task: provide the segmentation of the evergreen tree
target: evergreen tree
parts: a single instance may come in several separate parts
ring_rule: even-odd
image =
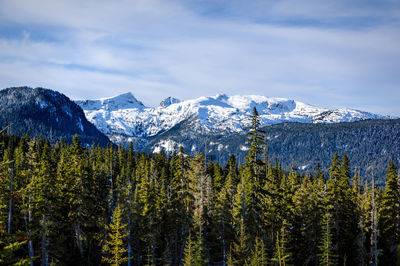
[[[320,225],[323,209],[323,202],[324,196],[323,196],[325,181],[318,178],[311,182],[311,177],[308,175],[304,177],[300,186],[294,193],[293,198],[293,212],[291,220],[292,227],[290,231],[290,240],[288,241],[291,248],[293,261],[303,265],[314,264],[317,260],[316,255],[318,252],[318,244],[320,237]]]
[[[213,206],[210,204],[213,200],[211,176],[207,175],[203,158],[199,152],[190,162],[188,174],[189,192],[191,197],[189,213],[192,214],[193,220],[193,227],[197,235],[195,254],[196,261],[206,261],[204,244],[207,237],[204,233],[209,231],[208,226],[210,223],[210,218]]]
[[[249,174],[253,177],[257,178],[259,174],[261,174],[262,167],[264,163],[261,158],[262,157],[265,144],[264,139],[264,132],[260,128],[261,123],[257,109],[254,106],[253,112],[250,118],[250,124],[247,129],[248,129],[247,135],[248,137],[246,141],[250,146],[248,154],[246,158],[245,166],[250,173]]]
[[[230,255],[233,259],[233,263],[236,265],[245,265],[250,253],[249,244],[250,243],[248,234],[247,234],[244,221],[243,222],[243,218],[239,224],[240,228],[239,234],[236,235],[236,240],[233,244],[233,246],[231,250]]]
[[[40,251],[41,259],[44,265],[49,265],[49,251],[48,249],[51,244],[50,241],[50,225],[55,222],[51,212],[51,206],[54,204],[53,199],[55,198],[54,189],[55,184],[54,175],[54,166],[50,157],[50,148],[47,142],[45,143],[38,165],[38,171],[31,177],[31,181],[27,186],[31,200],[30,206],[32,214],[31,216],[34,222],[31,226],[31,228],[35,234],[30,235],[35,239],[40,240]]]
[[[124,247],[124,239],[127,237],[126,226],[122,221],[122,213],[118,204],[113,213],[112,222],[109,226],[110,228],[109,239],[106,244],[105,251],[107,255],[102,257],[104,261],[114,266],[120,265],[129,260],[125,255],[127,251]]]
[[[335,259],[336,257],[333,253],[334,248],[333,247],[332,239],[331,224],[331,218],[329,213],[326,213],[323,218],[322,223],[322,237],[319,249],[321,253],[319,255],[319,265],[323,265],[327,266],[330,265],[334,265],[336,261]]]
[[[8,210],[8,197],[10,197],[9,188],[9,182],[8,178],[4,177],[0,177],[0,265],[26,265],[30,263],[30,259],[15,255],[19,253],[27,242],[26,235],[18,234],[14,234],[12,235],[8,234],[7,226]],[[3,167],[9,164],[8,158],[1,163],[0,167]],[[18,238],[22,238],[19,241]]]
[[[349,158],[344,154],[342,160],[336,154],[329,169],[329,179],[325,182],[325,174],[318,166],[314,175],[300,173],[294,166],[287,172],[276,159],[273,166],[261,152],[266,152],[255,109],[249,131],[249,154],[239,168],[235,157],[231,156],[223,169],[217,162],[206,162],[201,153],[191,157],[181,149],[170,157],[163,153],[154,154],[134,152],[132,145],[127,149],[110,145],[106,148],[97,146],[83,147],[75,136],[71,144],[61,141],[53,145],[43,138],[31,140],[28,135],[20,137],[0,133],[0,264],[83,265],[100,265],[103,256],[106,263],[134,265],[184,264],[195,265],[265,265],[267,258],[271,264],[320,265],[342,264],[349,265],[377,264],[376,254],[381,254],[378,261],[384,265],[396,265],[400,231],[400,181],[394,162],[389,163],[386,188],[363,185],[357,170],[351,182]]]
[[[348,157],[345,153],[341,164],[340,159],[336,153],[334,156],[331,167],[329,168],[330,174],[330,179],[328,180],[327,195],[327,205],[329,213],[332,215],[333,228],[332,228],[334,252],[338,255],[339,264],[343,264],[345,259],[349,260],[348,263],[352,264],[356,264],[355,259],[359,257],[356,243],[354,241],[358,233],[358,222],[357,217],[355,214],[356,208],[350,183],[350,170]]]
[[[229,171],[225,183],[217,197],[216,202],[215,210],[216,212],[214,216],[216,219],[217,233],[220,237],[221,241],[214,244],[217,246],[215,248],[222,248],[221,253],[223,262],[226,262],[227,258],[227,248],[230,247],[234,238],[234,232],[233,228],[234,224],[234,216],[233,212],[234,206],[236,187],[234,183],[233,174]]]
[[[266,248],[263,240],[257,237],[255,240],[255,242],[254,249],[252,253],[251,258],[249,265],[256,266],[263,265],[267,265],[268,263],[268,261],[266,253]]]
[[[400,205],[399,182],[397,174],[396,167],[392,160],[389,164],[386,176],[387,180],[384,193],[383,193],[380,205],[381,205],[379,213],[379,222],[378,226],[380,234],[378,242],[379,246],[384,252],[379,260],[383,265],[394,265],[398,259],[399,230]]]
[[[287,235],[285,227],[286,226],[285,221],[282,226],[281,230],[276,233],[276,238],[275,249],[273,257],[271,260],[275,265],[284,266],[288,264],[289,266],[288,262],[290,255],[287,248],[287,238],[286,240]]]
[[[194,244],[192,240],[191,234],[189,233],[188,239],[187,239],[184,251],[182,263],[186,266],[189,266],[194,264]]]
[[[198,266],[204,265],[208,262],[207,261],[204,257],[204,253],[205,251],[203,246],[201,232],[199,232],[196,238],[196,241],[192,241],[192,237],[190,232],[187,240],[184,251],[184,255],[182,261],[183,265]]]
[[[244,222],[249,236],[252,236],[250,243],[254,243],[254,237],[264,229],[263,214],[265,211],[265,201],[264,178],[265,174],[262,173],[263,167],[263,162],[261,158],[263,151],[264,140],[263,131],[260,130],[260,122],[258,113],[256,108],[254,108],[250,123],[247,142],[250,144],[249,152],[245,159],[241,173],[241,179],[238,185],[235,200],[235,208],[234,212],[235,216],[236,224],[240,222]]]
[[[167,190],[167,196],[166,209],[168,210],[166,215],[167,237],[170,244],[169,251],[168,250],[169,255],[167,259],[172,264],[178,264],[181,260],[185,242],[185,238],[189,231],[190,220],[189,209],[189,197],[187,180],[188,162],[187,156],[181,147],[178,153],[174,152],[171,157],[169,169],[170,177],[169,184]]]

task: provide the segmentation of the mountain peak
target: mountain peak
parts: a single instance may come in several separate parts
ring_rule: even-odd
[[[160,106],[165,108],[166,107],[170,106],[171,104],[180,103],[181,101],[181,100],[174,98],[170,96],[166,98],[160,103]]]
[[[76,102],[83,108],[88,119],[92,122],[105,134],[111,137],[116,142],[121,143],[124,138],[143,138],[156,136],[161,132],[165,132],[186,121],[191,122],[191,130],[201,132],[242,132],[247,123],[254,107],[258,109],[261,125],[263,126],[287,122],[312,123],[327,123],[348,122],[369,119],[380,119],[380,116],[364,112],[348,110],[330,110],[310,105],[290,99],[269,97],[258,95],[238,95],[228,96],[223,94],[207,97],[203,96],[195,99],[182,101],[172,97],[168,97],[161,102],[159,107],[154,108],[146,107],[130,93],[126,93],[113,97],[94,101]]]
[[[217,94],[216,97],[215,95],[216,99],[221,100],[227,100],[229,97],[224,93],[219,93],[221,94]]]
[[[125,93],[121,94],[112,97],[99,99],[104,107],[105,104],[109,109],[120,109],[137,108],[141,108],[145,107],[142,102],[136,99],[134,95],[130,92]]]
[[[134,108],[138,109],[142,109],[146,107],[141,101],[137,100],[131,92],[121,94],[114,96],[105,98],[101,98],[97,100],[90,100],[76,101],[77,104],[81,106],[85,110],[98,110],[103,109],[109,111],[119,110],[124,109],[130,109]]]
[[[16,87],[0,90],[0,123],[2,127],[14,122],[13,129],[13,134],[22,135],[28,132],[33,137],[43,136],[48,138],[53,143],[62,139],[70,141],[75,134],[79,134],[82,143],[90,145],[95,141],[105,146],[109,142],[108,138],[104,135],[92,124],[87,119],[82,109],[62,93],[44,88]]]

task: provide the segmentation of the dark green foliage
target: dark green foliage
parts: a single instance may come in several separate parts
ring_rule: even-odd
[[[378,246],[382,249],[383,253],[379,261],[388,265],[390,264],[395,265],[398,259],[398,252],[400,223],[400,195],[399,178],[397,174],[396,167],[392,160],[389,165],[386,177],[387,177],[386,187],[381,199],[379,212],[378,225],[380,236],[378,242]]]
[[[388,162],[393,159],[396,165],[400,164],[400,128],[400,119],[390,120],[369,120],[354,122],[327,124],[312,124],[286,123],[262,127],[268,140],[268,158],[277,158],[285,169],[295,166],[299,168],[306,167],[305,171],[314,172],[317,160],[320,164],[320,169],[325,172],[330,166],[330,161],[335,153],[343,154],[346,150],[353,165],[359,169],[361,177],[370,180],[370,169],[374,167],[376,184],[383,186],[385,182],[385,174]],[[193,132],[193,121],[187,120],[158,136],[149,138],[145,147],[139,141],[136,148],[151,152],[154,146],[162,140],[169,139],[181,144],[189,150],[194,144],[199,152],[204,152],[204,144],[207,143],[207,153],[214,158],[221,164],[225,164],[231,154],[235,155],[239,162],[243,162],[248,152],[242,149],[247,137],[245,133],[234,133],[206,134]],[[228,149],[217,150],[219,144]]]
[[[112,222],[109,227],[109,235],[108,233],[109,238],[105,246],[105,250],[108,255],[103,257],[102,260],[114,266],[118,266],[127,261],[131,258],[126,257],[127,249],[123,248],[125,247],[124,241],[128,234],[126,230],[127,225],[123,223],[122,218],[122,212],[118,204],[113,213]]]
[[[347,262],[351,264],[357,264],[354,260],[358,251],[357,250],[355,240],[358,233],[358,220],[356,214],[356,207],[352,193],[352,189],[350,183],[350,177],[349,162],[346,153],[343,156],[342,164],[340,161],[339,156],[335,154],[330,169],[329,167],[330,177],[328,182],[326,202],[328,211],[332,218],[332,228],[334,253],[338,255],[340,264],[344,263],[344,259],[347,258]]]
[[[267,256],[266,249],[264,242],[262,239],[256,238],[255,240],[254,249],[252,253],[249,265],[255,266],[262,265],[266,265],[268,264],[268,260]]]
[[[99,146],[84,147],[76,135],[71,144],[60,142],[53,145],[43,138],[32,139],[28,136],[18,137],[2,133],[0,142],[0,263],[32,262],[36,264],[81,265],[102,265],[102,257],[111,259],[114,251],[124,258],[124,264],[135,265],[263,265],[311,265],[336,263],[342,265],[364,265],[370,262],[373,254],[380,253],[379,262],[388,265],[396,265],[399,239],[400,192],[398,175],[395,164],[391,161],[387,173],[387,186],[380,189],[362,183],[358,173],[351,179],[352,168],[347,154],[333,156],[329,170],[329,179],[325,181],[325,172],[318,167],[314,174],[304,174],[293,167],[287,172],[277,160],[272,164],[265,160],[264,145],[261,135],[249,135],[249,157],[240,165],[232,155],[226,165],[208,161],[198,152],[193,158],[182,149],[172,155],[137,153],[132,146],[128,149],[111,145],[105,148]],[[121,234],[113,230],[118,219],[123,226]],[[372,224],[376,219],[376,211],[379,215],[378,231]],[[371,241],[374,230],[379,232],[378,240]],[[8,219],[10,203],[12,207],[11,220]],[[252,132],[262,133],[255,127]],[[113,243],[118,246],[113,252]]]
[[[320,242],[319,248],[320,252],[319,257],[319,265],[329,266],[330,265],[334,265],[336,261],[336,256],[333,254],[334,250],[332,236],[333,238],[332,231],[331,222],[331,218],[329,213],[326,213],[322,221],[322,238]]]

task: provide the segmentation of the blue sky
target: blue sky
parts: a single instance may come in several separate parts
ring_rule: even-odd
[[[106,97],[130,91],[148,106],[155,106],[168,95],[183,99],[220,94],[257,94],[274,97],[285,97],[328,108],[349,107],[384,114],[400,116],[400,1],[378,0],[374,1],[364,0],[283,0],[246,1],[232,0],[170,0],[166,1],[156,0],[84,0],[0,0],[0,88],[26,85],[34,87],[40,86],[57,90],[74,99],[97,98]]]

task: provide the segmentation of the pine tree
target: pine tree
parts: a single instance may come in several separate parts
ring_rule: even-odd
[[[33,200],[33,196],[34,192],[29,184],[32,184],[32,180],[38,175],[39,168],[38,168],[40,157],[39,145],[39,141],[31,140],[28,144],[28,150],[26,154],[26,161],[24,167],[21,166],[21,177],[26,179],[26,185],[21,189],[21,193],[23,200],[23,209],[25,229],[27,235],[29,239],[28,242],[28,253],[31,260],[31,266],[34,262],[35,252],[34,246],[35,232],[35,228],[34,223],[38,222],[34,219],[33,208],[34,203]]]
[[[16,173],[15,164],[12,155],[13,151],[12,146],[8,144],[3,155],[3,159],[0,163],[0,265],[29,265],[31,258],[26,258],[26,255],[22,252],[27,242],[28,236],[19,230],[16,224],[12,224],[12,220],[17,220],[12,215],[18,207],[18,201],[15,202],[11,201],[17,199],[18,195],[14,189],[15,184],[17,190],[19,189],[18,184],[18,180],[14,179],[14,173]],[[0,136],[4,139],[0,144],[0,148],[4,148],[6,144],[4,140],[5,136],[1,133],[5,131],[6,128],[0,131]]]
[[[287,248],[287,235],[285,226],[286,226],[285,222],[284,220],[281,230],[277,232],[276,233],[275,249],[273,257],[270,261],[275,262],[275,266],[276,265],[282,266],[289,265],[288,262],[290,255]]]
[[[268,263],[267,255],[266,252],[266,248],[263,240],[257,237],[256,236],[255,242],[254,249],[252,253],[251,258],[249,265],[256,266],[263,265],[267,265]]]
[[[54,175],[54,168],[50,156],[50,147],[46,142],[41,152],[41,157],[38,164],[38,171],[31,177],[31,181],[27,186],[31,200],[32,217],[36,223],[31,227],[36,233],[35,238],[40,239],[41,259],[44,265],[48,265],[49,263],[48,249],[50,245],[50,232],[49,225],[53,222],[55,222],[51,214],[51,207],[53,204],[52,200],[55,196],[53,188],[55,184]]]
[[[194,252],[193,265],[206,265],[208,261],[208,260],[206,257],[206,251],[204,241],[203,233],[201,229],[201,227],[197,234],[197,238],[195,243],[194,244]]]
[[[57,175],[55,187],[56,199],[54,206],[58,221],[57,232],[55,235],[59,253],[65,262],[71,264],[77,263],[83,259],[88,247],[88,243],[94,240],[92,235],[86,234],[95,227],[96,221],[101,212],[97,213],[95,200],[96,196],[92,189],[93,187],[91,166],[89,160],[88,150],[80,145],[80,141],[75,134],[72,145],[68,145],[62,149],[59,161],[57,167]]]
[[[262,230],[264,227],[263,214],[265,211],[265,194],[264,183],[265,172],[263,175],[263,162],[261,158],[263,151],[264,139],[262,130],[260,130],[260,119],[256,108],[254,108],[250,123],[247,142],[250,146],[249,151],[245,159],[241,173],[241,179],[237,188],[237,193],[235,197],[235,209],[234,211],[236,224],[242,221],[245,223],[248,235],[252,237],[250,243],[254,243],[254,238],[258,233],[262,234]]]
[[[172,264],[179,264],[182,258],[182,252],[184,248],[185,238],[189,231],[191,217],[189,213],[189,197],[187,180],[188,162],[187,156],[181,147],[178,153],[174,152],[171,157],[169,169],[170,175],[167,193],[166,209],[168,210],[166,216],[167,238],[170,243],[170,255],[168,259]]]
[[[201,230],[197,235],[195,241],[193,241],[191,234],[190,232],[189,234],[186,243],[183,256],[182,263],[183,265],[198,266],[204,265],[207,264],[207,260],[205,259],[204,252],[205,252],[202,239],[201,232]]]
[[[342,163],[340,163],[340,157],[335,153],[331,166],[328,170],[330,171],[330,179],[328,180],[327,195],[327,205],[329,213],[331,214],[333,225],[332,231],[333,237],[332,236],[334,250],[338,257],[339,264],[342,264],[346,258],[350,264],[356,264],[355,260],[359,257],[356,243],[354,241],[359,232],[357,215],[355,215],[356,209],[351,185],[350,184],[350,170],[348,156],[344,153]]]
[[[264,138],[264,132],[260,128],[261,123],[257,109],[254,106],[253,112],[250,118],[250,124],[248,128],[248,132],[246,133],[248,137],[246,141],[250,146],[248,154],[246,157],[245,167],[251,172],[251,175],[256,176],[260,174],[262,167],[265,163],[260,159],[263,154],[263,150],[265,145]]]
[[[293,198],[293,209],[291,220],[292,227],[290,231],[290,241],[288,241],[291,248],[294,262],[304,265],[314,264],[317,260],[316,255],[318,252],[318,244],[320,237],[320,225],[323,209],[323,204],[324,181],[318,178],[311,182],[311,177],[308,175],[304,177],[300,186],[294,193]]]
[[[1,232],[1,228],[0,231],[0,265],[29,265],[29,264],[31,260],[30,258],[22,258],[18,256],[14,256],[17,251],[20,251],[27,242],[27,240],[20,241],[16,241],[10,238],[9,239],[11,240],[8,244],[7,241],[2,240],[6,238],[4,232]]]
[[[233,260],[232,253],[230,250],[227,256],[227,260],[225,265],[228,266],[233,266],[235,265]]]
[[[204,245],[206,236],[205,234],[207,227],[210,223],[210,217],[212,210],[211,202],[213,201],[212,186],[211,177],[206,174],[205,164],[201,154],[197,153],[195,157],[190,161],[189,170],[187,174],[189,186],[188,188],[190,196],[189,208],[189,212],[192,216],[193,222],[193,227],[196,233],[197,238],[195,252],[195,261],[208,261],[205,257],[205,250]]]
[[[234,239],[234,230],[231,229],[234,225],[234,217],[233,215],[235,191],[236,185],[232,182],[234,182],[233,177],[231,172],[228,172],[228,177],[227,175],[226,181],[217,197],[215,205],[215,209],[216,213],[213,215],[216,219],[218,236],[220,236],[221,241],[215,243],[216,247],[214,248],[218,248],[222,246],[222,261],[226,263],[227,257],[227,247],[230,247],[233,239]]]
[[[370,232],[371,230],[370,243],[370,264],[374,266],[378,265],[378,257],[380,250],[378,250],[377,229],[377,212],[375,186],[375,180],[374,173],[372,173],[371,195],[372,199],[371,209],[370,213],[371,227]]]
[[[187,239],[184,251],[182,263],[186,266],[190,266],[194,264],[194,245],[192,240],[191,233],[189,233],[189,235]]]
[[[249,242],[249,237],[246,231],[246,227],[244,222],[242,217],[242,219],[239,225],[240,226],[239,230],[240,230],[236,237],[236,239],[232,246],[230,254],[233,258],[233,263],[236,265],[244,265],[246,262],[249,256],[250,252],[249,246],[250,240]]]
[[[357,202],[354,198],[353,188],[351,187],[350,180],[351,176],[350,171],[350,162],[346,152],[344,152],[342,159],[342,163],[340,167],[340,180],[338,184],[339,198],[340,228],[338,240],[339,250],[339,255],[347,259],[347,263],[352,264],[358,264],[358,260],[362,251],[358,245],[356,240],[358,235],[361,233],[360,229],[358,225],[359,219],[357,211]]]
[[[12,235],[8,234],[7,225],[6,221],[8,217],[8,197],[10,196],[9,189],[9,184],[8,179],[4,177],[0,177],[0,265],[7,265],[16,264],[25,265],[29,263],[30,259],[26,259],[15,256],[16,252],[20,251],[27,242],[26,239],[21,241],[16,239],[16,235]],[[2,166],[6,165],[10,162],[7,160],[2,162]]]
[[[127,236],[126,227],[127,225],[122,222],[122,213],[118,204],[113,213],[112,221],[109,226],[110,228],[109,239],[106,244],[105,251],[107,255],[103,257],[103,261],[107,262],[113,266],[117,266],[129,260],[129,258],[125,256],[127,249],[124,248],[124,240]]]
[[[384,193],[383,193],[381,201],[378,220],[379,222],[378,226],[380,234],[378,241],[379,247],[383,250],[383,254],[379,260],[383,265],[394,265],[398,259],[397,257],[399,238],[399,225],[400,209],[399,202],[400,204],[399,183],[396,168],[392,160],[389,164],[386,176],[387,180]]]
[[[328,213],[326,213],[323,218],[322,223],[322,237],[319,249],[321,253],[319,255],[319,265],[323,265],[327,266],[330,265],[334,265],[336,261],[336,259],[335,261],[336,256],[332,254],[334,249],[332,240],[331,221],[331,215]]]

